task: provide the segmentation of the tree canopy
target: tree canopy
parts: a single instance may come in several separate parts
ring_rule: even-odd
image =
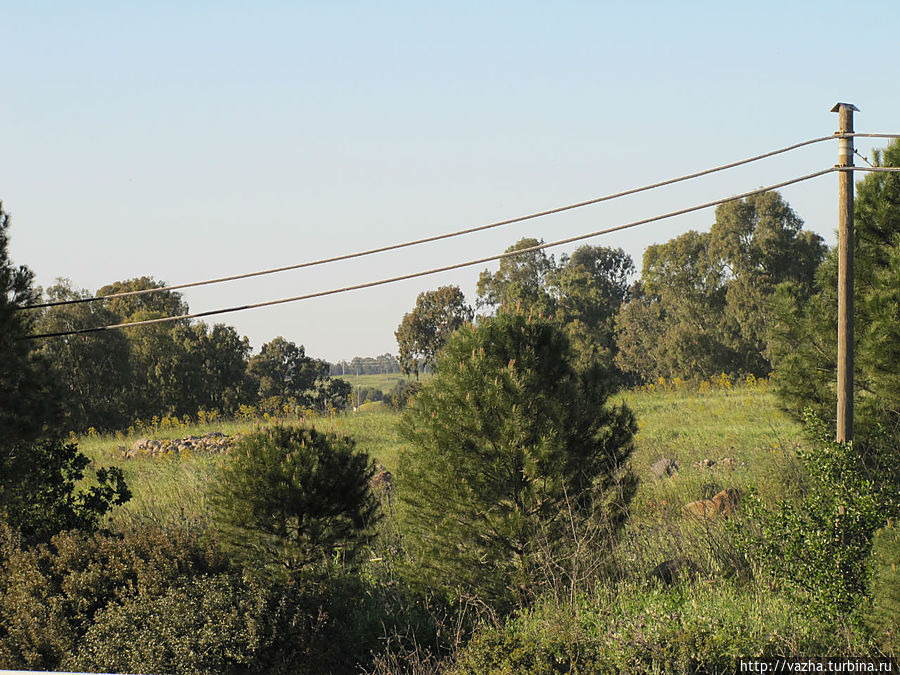
[[[420,361],[429,366],[433,366],[437,355],[451,334],[473,318],[473,310],[466,304],[464,295],[458,286],[444,286],[432,291],[426,291],[419,294],[412,312],[405,314],[395,333],[399,349],[399,358],[404,374],[414,373],[418,378]]]

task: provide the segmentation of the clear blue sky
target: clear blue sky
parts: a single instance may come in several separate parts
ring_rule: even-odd
[[[900,97],[895,64],[899,7],[894,0],[879,2],[300,2],[23,2],[0,2],[3,42],[0,82],[0,199],[13,217],[11,251],[14,261],[31,267],[44,287],[60,276],[92,291],[109,282],[148,274],[172,284],[290,264],[480,224],[589,198],[719,164],[835,131],[838,119],[828,111],[838,99],[857,104],[857,131],[900,132]],[[835,164],[837,145],[829,142],[754,166],[687,185],[417,249],[184,293],[194,312],[280,298],[499,253],[524,235],[556,240],[770,184]],[[393,331],[420,291],[458,283],[472,303],[479,267],[366,291],[223,316],[257,348],[278,334],[305,346],[310,354],[332,360],[397,351]],[[808,226],[832,241],[836,222],[836,174],[782,192]],[[639,266],[643,248],[689,229],[708,229],[714,214],[710,211],[589,242],[623,247]],[[859,141],[863,155],[884,143]]]

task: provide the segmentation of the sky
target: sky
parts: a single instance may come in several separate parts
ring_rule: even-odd
[[[900,6],[893,0],[862,2],[489,2],[236,2],[65,2],[0,0],[3,46],[0,73],[0,202],[12,218],[10,252],[14,262],[30,267],[43,288],[63,277],[90,293],[114,281],[149,275],[170,285],[278,267],[467,228],[588,199],[711,167],[835,132],[838,117],[829,111],[838,100],[855,104],[857,132],[900,133],[900,95],[894,61]],[[838,143],[828,141],[750,166],[620,200],[401,251],[183,292],[192,311],[198,312],[307,294],[498,254],[524,236],[554,241],[762,187],[835,165]],[[278,335],[305,346],[307,354],[332,361],[397,352],[394,332],[421,292],[456,283],[474,305],[478,274],[492,263],[360,291],[210,318],[234,326],[257,349]],[[837,174],[830,174],[780,191],[808,227],[833,244],[837,220]],[[711,209],[583,242],[623,248],[640,268],[643,250],[691,229],[708,230],[715,217]],[[866,156],[887,141],[858,138],[856,148]],[[557,259],[579,244],[549,250]]]

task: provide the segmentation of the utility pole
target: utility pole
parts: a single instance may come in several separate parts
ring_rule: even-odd
[[[853,440],[854,336],[854,190],[853,182],[854,150],[852,136],[841,136],[839,143],[839,190],[838,277],[838,343],[837,366],[837,427],[836,440],[841,443]],[[839,134],[853,134],[853,112],[858,110],[855,105],[838,102],[831,111],[839,114]]]

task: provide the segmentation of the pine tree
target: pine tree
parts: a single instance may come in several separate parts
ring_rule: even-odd
[[[398,488],[415,576],[431,587],[450,593],[458,586],[501,609],[526,602],[537,585],[536,557],[565,549],[567,527],[575,520],[606,516],[615,530],[618,508],[629,499],[634,485],[624,464],[633,450],[632,437],[636,428],[632,413],[625,405],[606,406],[612,382],[598,368],[576,373],[564,333],[550,321],[508,312],[456,331],[440,356],[435,376],[419,393],[401,419],[401,436],[410,444],[400,458]],[[597,508],[606,497],[605,511],[598,515]]]

